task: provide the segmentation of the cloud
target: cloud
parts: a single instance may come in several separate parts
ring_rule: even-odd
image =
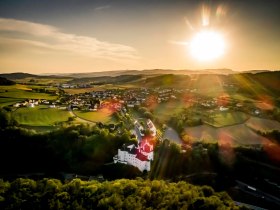
[[[101,6],[94,8],[94,11],[99,11],[111,8],[111,5],[104,5],[102,6]]]
[[[26,46],[40,47],[41,48],[52,50],[63,53],[64,52],[72,53],[77,54],[84,56],[96,58],[100,58],[112,60],[117,61],[131,61],[140,59],[135,48],[125,45],[108,42],[99,40],[93,37],[83,36],[78,35],[74,34],[63,33],[57,28],[49,25],[45,25],[26,21],[11,19],[0,18],[0,43],[5,42],[5,46],[11,45],[16,48],[15,43],[20,43]],[[5,32],[10,32],[7,34],[10,34],[9,37],[5,37]],[[12,34],[14,36],[10,36]]]

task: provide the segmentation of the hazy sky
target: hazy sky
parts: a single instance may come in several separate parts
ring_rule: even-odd
[[[230,68],[234,70],[265,69],[280,69],[280,0],[230,0],[224,1],[214,0],[210,1],[190,0],[33,0],[0,0],[0,72],[16,72],[20,71],[34,73],[83,72],[129,69],[151,69],[155,68],[174,69]],[[187,44],[195,34],[202,30],[213,30],[222,34],[226,43],[225,55],[213,61],[202,62],[195,59],[190,55]]]

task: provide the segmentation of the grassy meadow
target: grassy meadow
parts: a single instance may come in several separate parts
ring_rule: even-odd
[[[54,100],[58,97],[57,96],[44,93],[32,92],[32,86],[16,84],[17,85],[7,86],[0,86],[0,98],[5,98],[24,99],[39,99]],[[43,88],[42,86],[39,87]]]
[[[182,101],[169,101],[171,102],[160,103],[162,104],[157,104],[153,111],[153,113],[159,120],[163,122],[167,122],[172,116],[180,112],[182,109],[187,107],[187,105]]]
[[[12,105],[18,102],[21,102],[22,100],[23,99],[13,98],[0,98],[0,107],[2,107]]]
[[[68,111],[54,108],[48,108],[48,106],[44,106],[40,105],[33,108],[29,108],[23,107],[25,108],[20,108],[13,112],[13,116],[16,121],[21,125],[28,126],[52,126],[58,123],[67,121],[70,116],[71,116]]]
[[[268,140],[267,139],[259,135],[243,123],[243,124],[234,125],[225,127],[217,128],[208,125],[204,125],[193,127],[186,127],[185,129],[185,133],[189,136],[195,141],[201,141],[215,143],[223,144],[238,145],[248,145],[261,144]]]
[[[245,113],[241,112],[227,111],[223,112],[217,112],[211,115],[210,116],[208,119],[204,120],[204,123],[219,128],[219,127],[223,127],[233,125],[244,123],[248,118],[248,117]]]
[[[47,85],[54,83],[65,83],[71,80],[70,78],[56,78],[48,77],[44,78],[32,77],[25,77],[27,78],[19,79],[14,79],[15,82],[20,83],[26,83],[30,84],[30,83],[34,84]]]
[[[74,114],[83,119],[86,120],[93,122],[98,122],[107,123],[114,122],[114,119],[112,115],[113,113],[109,110],[105,108],[100,110],[99,110],[95,112],[87,111],[82,111],[76,110],[75,109]]]

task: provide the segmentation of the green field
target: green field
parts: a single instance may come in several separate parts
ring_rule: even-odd
[[[234,125],[225,127],[217,128],[208,125],[204,125],[192,127],[186,127],[185,130],[186,134],[191,137],[194,141],[201,141],[215,143],[223,144],[238,145],[249,145],[262,144],[267,141],[267,139],[259,135],[249,128],[244,123],[242,124]]]
[[[13,112],[13,116],[14,118],[19,124],[27,126],[52,126],[56,124],[56,123],[63,122],[67,121],[70,116],[71,116],[68,111],[64,110],[60,110],[55,108],[47,108],[47,106],[37,106],[39,107],[29,108],[20,108]]]
[[[205,123],[212,126],[217,127],[222,127],[244,123],[248,118],[248,116],[244,113],[240,112],[227,111],[223,112],[217,112],[213,114],[209,115],[208,119],[205,119],[204,122]]]
[[[63,89],[66,93],[73,94],[73,95],[76,94],[84,93],[89,92],[96,91],[100,89],[93,87],[90,88],[67,88]]]
[[[21,102],[22,100],[23,99],[11,98],[0,98],[0,107],[2,107],[12,105],[18,102]]]
[[[10,98],[21,99],[41,99],[54,100],[58,97],[57,96],[48,94],[46,93],[42,93],[32,92],[32,89],[28,86],[24,85],[20,85],[16,84],[18,85],[6,86],[0,86],[0,97]]]
[[[38,84],[42,85],[43,84],[47,85],[53,83],[65,83],[71,80],[69,77],[69,79],[65,78],[46,78],[30,77],[26,77],[28,78],[20,79],[14,79],[15,82],[20,83],[27,83]]]
[[[246,122],[246,126],[253,129],[254,130],[266,131],[273,130],[280,130],[280,122],[273,120],[265,119],[254,117],[249,117],[251,118],[247,121]]]
[[[173,101],[169,102],[163,103],[157,105],[153,111],[153,113],[160,121],[165,122],[166,122],[173,116],[177,113],[181,111],[182,109],[188,107],[183,103],[185,102],[179,101]]]
[[[74,114],[83,119],[86,120],[93,122],[98,122],[107,123],[114,122],[114,119],[112,115],[113,114],[110,110],[106,109],[101,109],[96,112],[84,111],[74,111]]]

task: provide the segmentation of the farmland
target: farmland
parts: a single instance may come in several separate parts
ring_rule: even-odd
[[[77,117],[93,122],[98,122],[107,123],[114,122],[114,120],[112,115],[113,113],[108,109],[104,108],[96,112],[91,112],[75,110],[74,113]]]
[[[23,99],[13,98],[0,98],[0,107],[2,107],[12,105],[18,102],[21,102],[22,100]]]
[[[43,93],[33,92],[31,88],[29,86],[25,85],[20,85],[16,84],[18,85],[6,86],[0,86],[0,97],[5,98],[25,99],[41,99],[54,100],[58,97],[57,96],[45,93]]]
[[[158,104],[153,111],[153,113],[159,120],[163,122],[167,122],[171,117],[171,116],[177,114],[175,113],[179,113],[182,109],[188,107],[181,101],[170,101],[172,102]]]
[[[217,112],[213,114],[208,118],[210,119],[205,120],[204,123],[219,128],[217,127],[221,127],[238,124],[245,122],[248,118],[247,115],[241,112],[225,111],[227,112]]]
[[[53,83],[64,83],[72,79],[68,78],[62,78],[56,77],[58,78],[52,77],[25,77],[27,78],[15,79],[13,80],[17,82],[17,83],[34,84],[47,85]]]
[[[29,108],[20,108],[13,112],[13,116],[16,121],[21,125],[28,126],[52,126],[58,123],[67,121],[70,116],[69,112],[65,110],[55,109],[48,108],[47,106],[37,106],[39,107]]]
[[[70,88],[68,89],[64,89],[65,92],[69,94],[78,94],[83,93],[90,92],[98,90],[98,88]]]
[[[260,130],[264,131],[271,130],[275,129],[280,130],[280,123],[274,120],[264,119],[255,117],[251,117],[246,123],[247,126],[255,130]]]
[[[267,139],[259,135],[253,131],[244,124],[239,124],[241,125],[226,126],[228,127],[219,128],[215,128],[208,125],[204,125],[193,127],[188,127],[184,130],[188,135],[196,141],[214,142],[223,143],[227,143],[231,145],[242,145],[261,144],[267,140]]]

